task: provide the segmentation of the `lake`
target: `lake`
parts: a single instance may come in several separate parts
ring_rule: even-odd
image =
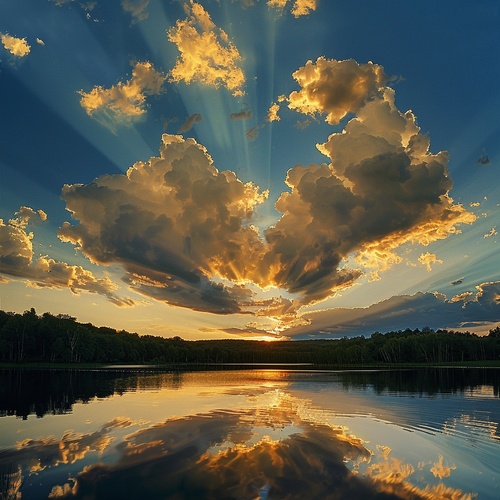
[[[274,367],[267,369],[164,373],[160,371],[114,370],[0,370],[0,498],[199,499],[500,499],[500,370],[460,368],[356,371],[317,371]]]

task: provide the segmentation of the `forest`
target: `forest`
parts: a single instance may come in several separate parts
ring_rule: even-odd
[[[303,363],[334,366],[415,363],[435,363],[500,361],[500,326],[490,330],[489,335],[479,336],[473,333],[428,328],[399,330],[385,333],[375,332],[371,336],[322,340],[295,340],[270,342],[250,340],[207,340],[187,341],[179,337],[167,338],[145,335],[79,322],[74,318],[64,314],[54,315],[46,312],[39,316],[33,307],[22,314],[0,311],[0,362],[20,364],[31,363],[69,363],[73,364],[94,363],[104,364],[123,363],[178,365],[190,364],[195,365],[233,363]]]

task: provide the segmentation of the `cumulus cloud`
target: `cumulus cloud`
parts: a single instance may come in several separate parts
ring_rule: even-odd
[[[421,264],[425,265],[428,272],[432,272],[432,265],[438,263],[442,263],[443,261],[439,259],[437,259],[437,256],[428,252],[424,253],[423,253],[419,256],[418,260]]]
[[[250,224],[254,207],[265,200],[267,193],[263,193],[252,183],[242,183],[232,171],[217,171],[205,148],[192,139],[184,139],[180,136],[164,135],[159,157],[153,157],[147,162],[138,162],[123,175],[102,176],[89,185],[73,185],[63,187],[62,196],[74,218],[80,220],[78,225],[64,224],[60,231],[60,237],[77,245],[88,258],[99,264],[121,263],[127,273],[124,279],[135,289],[149,296],[176,305],[214,312],[225,313],[241,311],[239,302],[246,302],[249,293],[237,285],[252,279],[257,272],[263,244],[256,228]],[[211,281],[215,277],[226,279],[235,284],[227,286]]]
[[[124,12],[129,13],[132,18],[132,24],[135,24],[148,18],[149,14],[146,10],[149,4],[149,0],[121,0],[121,4]]]
[[[197,82],[218,88],[222,86],[228,89],[236,96],[240,96],[244,94],[242,89],[245,83],[245,76],[241,67],[242,58],[237,48],[230,40],[226,32],[215,25],[202,5],[192,2],[186,8],[189,16],[184,20],[178,20],[174,26],[167,31],[168,40],[176,45],[180,53],[175,65],[170,73],[171,81],[176,82],[184,81],[186,83]]]
[[[289,108],[308,115],[326,114],[326,120],[330,125],[335,125],[345,116],[350,113],[356,113],[386,85],[388,79],[381,66],[374,63],[360,64],[351,59],[342,61],[332,60],[321,57],[314,62],[308,61],[305,66],[294,72],[292,76],[300,86],[301,90],[292,92],[288,97],[288,104]]]
[[[30,46],[27,42],[25,38],[17,38],[8,34],[3,34],[3,32],[0,36],[1,41],[5,49],[10,52],[14,56],[22,58],[28,55],[30,51]]]
[[[132,305],[132,300],[118,298],[114,293],[117,287],[109,278],[97,278],[89,271],[80,266],[71,265],[53,259],[46,256],[34,257],[33,243],[34,233],[26,231],[28,224],[33,224],[37,221],[45,221],[47,217],[43,210],[35,211],[28,207],[21,207],[17,215],[6,223],[0,218],[0,273],[7,276],[24,279],[33,287],[42,288],[68,288],[75,294],[85,291],[104,295],[117,306]]]
[[[141,118],[146,112],[146,97],[150,95],[159,95],[163,90],[163,86],[166,76],[160,72],[156,71],[151,63],[147,62],[138,62],[133,66],[132,75],[130,79],[107,88],[96,86],[88,93],[82,90],[78,92],[81,96],[80,103],[88,115],[95,118],[103,124],[113,128],[115,124],[130,125],[136,120]]]
[[[45,42],[41,39],[40,38],[36,38],[37,45],[38,44],[42,46],[45,46]]]
[[[305,113],[321,112],[334,124],[347,113],[356,111],[357,116],[349,121],[342,132],[332,134],[325,143],[318,146],[321,152],[330,158],[331,164],[297,166],[288,171],[286,182],[291,191],[281,194],[275,208],[284,215],[274,226],[265,231],[266,239],[272,247],[270,269],[276,269],[275,285],[303,295],[306,302],[320,300],[353,283],[363,272],[359,269],[349,269],[341,264],[353,253],[362,266],[383,270],[402,259],[394,251],[406,242],[426,244],[459,232],[458,224],[474,222],[475,216],[453,202],[448,193],[452,185],[447,169],[448,155],[444,152],[433,154],[429,152],[429,138],[420,133],[411,112],[402,113],[394,106],[394,90],[381,87],[383,69],[370,64],[364,66],[348,60],[344,66],[320,58],[318,65],[307,64],[299,72],[308,92],[298,91],[291,94],[290,103],[300,102],[294,96],[302,95],[300,110]],[[353,90],[359,81],[363,91]]]
[[[179,129],[177,133],[184,133],[188,131],[193,127],[195,123],[199,123],[203,120],[201,114],[196,113],[189,116]]]
[[[327,164],[298,165],[288,171],[286,181],[290,191],[282,193],[274,206],[283,215],[275,224],[261,232],[252,225],[253,210],[268,196],[252,183],[243,183],[230,171],[218,172],[205,148],[191,139],[185,140],[178,136],[164,135],[159,157],[139,162],[124,175],[102,176],[90,185],[64,186],[62,197],[79,225],[65,224],[60,231],[60,237],[75,244],[94,262],[102,264],[120,263],[125,271],[124,281],[145,295],[176,305],[219,313],[242,312],[259,313],[248,287],[255,285],[262,288],[273,286],[293,294],[292,307],[282,312],[284,320],[296,321],[292,314],[303,305],[320,301],[352,285],[369,268],[374,276],[402,260],[396,251],[405,243],[425,245],[460,232],[459,225],[474,222],[475,216],[453,201],[448,193],[452,186],[447,167],[447,152],[430,153],[430,138],[422,134],[411,111],[403,113],[396,108],[394,91],[386,86],[387,78],[381,66],[320,58],[315,63],[309,62],[293,75],[302,88],[278,99],[294,110],[311,116],[322,115],[333,125],[348,114],[355,114],[340,132],[331,134],[318,148],[331,162]],[[189,8],[197,26],[208,33],[215,27],[202,6],[192,3]],[[422,254],[420,262],[427,266],[439,262],[434,255]],[[354,256],[360,268],[349,268],[345,262]],[[175,31],[180,35],[185,26],[194,29],[191,18]],[[246,131],[249,138],[256,138],[259,126]],[[199,119],[193,114],[184,125],[184,130]],[[265,304],[261,311],[276,310],[275,304]]]

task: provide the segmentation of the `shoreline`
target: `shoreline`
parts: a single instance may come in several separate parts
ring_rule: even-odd
[[[205,371],[228,370],[257,370],[261,369],[278,370],[293,370],[308,371],[333,370],[337,371],[356,370],[362,371],[394,369],[439,368],[500,368],[500,360],[485,360],[483,361],[445,362],[437,363],[387,363],[341,364],[296,363],[184,363],[149,364],[145,363],[119,363],[115,364],[107,363],[0,363],[0,370],[21,369],[46,370],[83,370],[137,372],[152,371]]]

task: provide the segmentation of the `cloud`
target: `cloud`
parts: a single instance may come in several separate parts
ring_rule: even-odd
[[[45,221],[47,216],[41,209],[37,212],[28,207],[21,207],[20,211],[6,224],[0,218],[0,273],[9,276],[26,280],[30,286],[37,288],[69,288],[73,293],[77,294],[83,291],[104,295],[117,306],[133,305],[131,300],[118,298],[114,293],[117,287],[109,278],[97,278],[89,271],[80,266],[70,265],[45,256],[34,258],[33,243],[34,234],[26,231],[28,224],[33,224],[37,221]]]
[[[484,234],[483,238],[486,239],[497,235],[498,233],[496,229],[496,227],[493,227],[488,233]]]
[[[471,297],[472,299],[473,293],[474,292],[466,292],[453,296],[450,300],[450,302],[459,302],[463,303],[468,302]]]
[[[308,61],[305,66],[291,74],[300,86],[301,90],[292,92],[288,97],[288,104],[289,108],[310,116],[314,116],[318,113],[327,115],[325,120],[333,126],[349,113],[357,113],[370,99],[379,94],[388,80],[382,67],[374,63],[360,64],[351,59],[342,61],[332,60],[321,57],[314,62]]]
[[[477,159],[476,162],[476,163],[480,165],[485,166],[491,165],[491,161],[488,155],[483,155]]]
[[[15,56],[20,58],[24,57],[28,55],[30,51],[30,46],[27,42],[25,38],[17,38],[8,34],[3,34],[3,32],[0,36],[1,41],[5,49]]]
[[[186,120],[180,128],[179,127],[178,133],[183,133],[188,131],[193,127],[195,123],[200,123],[202,120],[202,116],[199,114],[191,114]]]
[[[272,103],[268,110],[267,116],[266,118],[268,122],[279,121],[280,121],[280,117],[279,117],[278,113],[280,109],[280,105],[277,103]]]
[[[304,119],[306,120],[298,121],[296,122],[295,126],[300,130],[302,130],[306,128],[312,124],[310,123],[312,123],[310,119]]]
[[[64,224],[58,233],[63,240],[72,242],[93,262],[106,265],[115,263],[122,265],[126,272],[125,281],[133,288],[146,295],[175,305],[219,313],[240,312],[239,301],[247,302],[249,292],[238,285],[255,277],[263,244],[256,228],[250,224],[254,208],[265,200],[267,192],[261,193],[253,183],[242,183],[233,172],[217,170],[205,148],[193,140],[164,134],[159,157],[153,157],[147,162],[138,162],[123,175],[101,176],[90,185],[73,185],[63,187],[62,197],[79,225]],[[215,277],[231,281],[229,286],[211,281]]]
[[[311,11],[315,11],[317,6],[317,0],[296,0],[292,8],[291,12],[296,18],[301,16],[308,15]]]
[[[312,11],[316,10],[317,4],[317,0],[297,0],[290,2],[287,0],[267,0],[267,5],[272,8],[282,11],[284,10],[288,3],[292,3],[291,10],[292,15],[297,18],[301,16],[308,15]]]
[[[252,118],[252,111],[250,110],[246,111],[244,110],[239,111],[241,112],[231,113],[230,116],[230,120],[244,120]]]
[[[462,276],[461,278],[454,280],[449,284],[453,285],[457,285],[462,283],[464,279]]]
[[[262,232],[252,225],[253,210],[267,198],[254,184],[241,182],[233,172],[216,170],[206,148],[191,140],[164,134],[159,157],[139,162],[124,175],[102,176],[90,185],[65,186],[62,196],[79,225],[65,224],[60,231],[60,237],[77,245],[93,262],[101,264],[121,264],[125,271],[124,281],[137,291],[170,304],[218,313],[245,312],[260,315],[250,289],[253,285],[262,288],[273,286],[292,294],[292,307],[283,312],[283,322],[296,322],[295,312],[303,305],[321,301],[350,286],[370,268],[373,276],[402,260],[396,251],[405,243],[425,245],[460,232],[459,225],[474,222],[475,216],[453,202],[448,193],[452,186],[447,167],[447,152],[431,153],[429,137],[421,134],[412,111],[402,113],[395,107],[395,91],[385,86],[387,79],[381,66],[320,58],[315,63],[309,62],[293,75],[303,88],[278,98],[278,102],[288,101],[289,107],[307,115],[323,115],[332,125],[348,114],[356,113],[341,132],[333,133],[317,148],[330,160],[330,164],[298,165],[288,171],[286,181],[290,190],[281,194],[274,207],[283,215],[276,223]],[[200,27],[208,31],[214,26],[203,7],[192,4],[190,8]],[[429,253],[421,255],[421,262],[429,267],[439,261]],[[192,115],[180,130],[186,130],[200,115]],[[360,268],[349,268],[345,262],[353,256]],[[247,131],[247,137],[255,139],[259,126]],[[260,311],[276,310],[275,304],[267,303]]]
[[[426,266],[428,272],[432,272],[432,264],[438,263],[442,263],[443,261],[437,258],[435,254],[432,254],[428,252],[424,253],[423,253],[419,256],[418,261],[422,264]]]
[[[103,124],[112,128],[117,124],[130,125],[136,120],[141,118],[146,112],[146,97],[150,95],[159,95],[163,90],[163,86],[166,76],[155,70],[152,64],[147,62],[137,62],[133,67],[132,76],[127,82],[121,82],[106,89],[101,86],[96,86],[88,93],[82,90],[78,92],[81,96],[80,103],[88,115],[96,119]]]
[[[260,127],[258,126],[256,126],[249,129],[245,132],[247,139],[251,140],[255,140],[258,136],[260,131]]]
[[[365,308],[344,309],[340,308],[327,310],[316,313],[305,314],[303,318],[309,320],[309,325],[293,328],[287,331],[287,335],[299,338],[309,338],[313,334],[316,338],[338,336],[355,336],[371,334],[376,331],[386,331],[427,326],[435,329],[442,328],[454,329],[467,327],[472,324],[478,326],[491,324],[500,321],[500,281],[484,283],[476,287],[476,293],[466,293],[447,299],[446,295],[435,293],[417,293],[413,295],[407,295],[395,296]]]
[[[149,4],[149,0],[121,0],[121,4],[124,12],[129,13],[132,17],[132,24],[135,24],[148,18],[149,14],[146,10]]]
[[[320,83],[321,92],[315,93],[314,110],[330,115],[342,105],[342,111],[336,112],[334,122],[348,112],[356,110],[357,116],[349,121],[342,132],[331,134],[326,143],[318,145],[319,150],[330,158],[331,164],[297,166],[288,171],[286,182],[291,191],[281,194],[275,208],[284,215],[275,225],[264,232],[267,241],[273,249],[267,254],[269,268],[275,270],[274,285],[302,295],[304,304],[320,300],[352,284],[362,273],[362,269],[348,269],[343,264],[350,254],[357,256],[357,262],[364,267],[383,270],[402,260],[394,251],[406,242],[425,245],[459,232],[457,225],[474,222],[475,216],[453,202],[447,193],[453,186],[447,170],[448,155],[444,152],[433,154],[429,152],[429,138],[419,133],[412,112],[402,113],[394,106],[394,90],[377,87],[376,95],[371,95],[373,75],[383,75],[383,68],[363,67],[351,61],[332,78],[332,68],[339,68],[330,61],[323,60],[314,69],[309,62],[305,68],[309,75],[304,85],[318,89],[311,75]],[[363,82],[361,86],[372,98],[353,91],[350,86],[359,81]],[[302,112],[311,113],[311,107],[301,108]]]
[[[225,31],[215,25],[209,15],[201,5],[193,2],[186,6],[188,13],[188,18],[184,20],[178,20],[174,26],[167,31],[168,40],[176,45],[180,53],[175,65],[170,73],[171,81],[177,83],[183,81],[188,84],[192,82],[197,82],[218,88],[222,86],[231,91],[234,96],[240,96],[244,94],[242,89],[245,83],[245,76],[241,67],[242,58],[238,50],[230,40]]]
[[[40,38],[36,38],[37,45],[38,44],[42,46],[45,46],[45,42],[41,39]]]

